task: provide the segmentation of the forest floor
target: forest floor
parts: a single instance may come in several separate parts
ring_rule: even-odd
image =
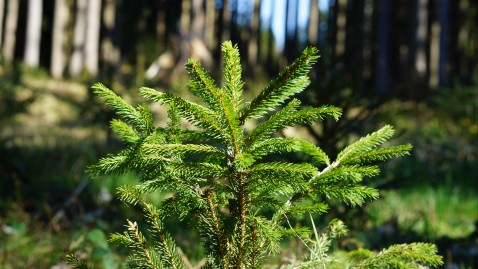
[[[20,77],[19,83],[14,84],[15,99],[23,106],[13,114],[1,117],[0,140],[0,177],[7,179],[0,184],[0,268],[63,268],[63,258],[66,253],[74,251],[81,257],[87,257],[105,268],[116,268],[124,252],[115,250],[107,244],[108,233],[120,230],[124,217],[134,215],[130,209],[125,209],[112,197],[116,186],[125,182],[134,182],[135,178],[130,176],[114,179],[109,178],[94,182],[85,173],[85,168],[94,163],[102,156],[119,147],[108,131],[108,116],[99,103],[95,102],[87,86],[79,82],[61,81],[26,74]],[[424,240],[437,243],[444,255],[457,253],[455,258],[465,262],[478,257],[477,250],[478,197],[476,192],[469,192],[457,187],[446,186],[434,188],[393,188],[382,192],[383,198],[367,206],[364,211],[368,221],[361,227],[363,231],[353,231],[352,234],[371,247],[387,245],[401,238]],[[200,259],[200,249],[194,249],[196,261]],[[289,256],[300,255],[289,252]],[[185,245],[190,241],[184,238]],[[179,238],[186,235],[178,233]]]

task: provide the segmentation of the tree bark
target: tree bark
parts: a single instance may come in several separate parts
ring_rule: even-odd
[[[11,61],[14,59],[15,46],[16,38],[16,34],[18,19],[19,4],[19,0],[9,0],[8,3],[6,19],[5,32],[5,36],[3,50],[3,55],[6,61]]]
[[[97,75],[98,71],[99,48],[101,17],[101,1],[97,0],[89,0],[87,8],[87,25],[85,48],[85,65],[86,69],[90,75]]]
[[[25,52],[24,57],[24,61],[26,65],[32,67],[36,68],[39,66],[40,48],[41,30],[42,20],[43,0],[29,0],[28,7],[27,27],[26,32]]]
[[[65,30],[67,26],[69,14],[69,10],[67,0],[56,0],[55,3],[54,15],[53,30],[52,48],[51,55],[51,62],[50,71],[53,77],[58,79],[62,77],[65,66],[66,61],[65,56],[64,46],[67,39],[66,35]]]
[[[77,0],[76,17],[74,29],[73,44],[72,50],[72,54],[69,67],[69,72],[72,77],[77,77],[82,72],[84,65],[86,33],[87,5],[87,0]]]

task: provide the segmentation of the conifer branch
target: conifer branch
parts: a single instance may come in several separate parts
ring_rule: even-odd
[[[205,71],[201,66],[198,61],[190,59],[192,60],[188,60],[185,66],[189,73],[190,77],[189,89],[203,100],[210,108],[214,110],[218,110],[221,97],[220,89],[217,88],[214,81]]]
[[[279,104],[285,101],[288,97],[301,91],[309,84],[309,80],[307,76],[308,71],[312,68],[312,66],[316,61],[318,57],[318,50],[312,47],[308,47],[303,52],[298,59],[297,59],[289,66],[275,79],[265,88],[261,92],[251,103],[245,106],[241,115],[240,121],[243,122],[247,119],[252,118],[258,118]]]
[[[132,124],[141,131],[145,131],[149,129],[148,124],[144,122],[143,116],[134,108],[130,105],[125,102],[122,98],[117,95],[107,87],[100,83],[95,83],[92,87],[94,93],[112,110],[119,116],[127,122]]]
[[[86,264],[87,263],[78,259],[78,258],[71,254],[67,254],[69,255],[66,255],[65,260],[67,264],[72,266],[76,269],[90,269],[90,267]]]
[[[242,107],[243,97],[243,83],[241,77],[242,69],[240,61],[239,51],[237,45],[237,44],[233,46],[231,41],[227,41],[222,44],[221,49],[224,55],[224,83],[225,91],[231,98],[232,104],[231,104],[235,115],[239,115],[240,111]]]

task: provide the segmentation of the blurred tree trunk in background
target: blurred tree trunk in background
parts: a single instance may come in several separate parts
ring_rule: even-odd
[[[343,56],[345,51],[346,33],[347,16],[346,12],[346,8],[347,0],[337,0],[335,4],[337,6],[336,23],[336,41],[334,45],[334,56],[340,63],[339,67],[342,66]],[[386,1],[388,0],[383,0]]]
[[[364,18],[362,38],[362,59],[363,63],[362,68],[362,78],[364,82],[368,82],[372,79],[373,69],[373,44],[372,40],[373,36],[373,13],[374,9],[373,4],[373,0],[365,0],[364,7]]]
[[[101,56],[103,64],[103,72],[106,76],[110,76],[111,74],[115,73],[118,68],[120,61],[121,55],[116,36],[117,26],[117,0],[104,0],[103,18],[104,32],[104,36],[101,42]]]
[[[417,20],[416,25],[414,50],[414,67],[417,74],[419,80],[423,80],[426,76],[427,72],[426,44],[427,39],[428,17],[428,0],[418,0],[416,3],[416,16]]]
[[[166,0],[159,0],[156,12],[156,23],[155,27],[156,35],[157,42],[160,50],[165,50],[165,46],[163,45],[167,43],[166,36],[166,13],[167,11]]]
[[[64,70],[66,64],[65,49],[65,44],[67,40],[66,29],[68,23],[69,11],[67,0],[55,0],[54,17],[53,26],[52,41],[51,58],[50,71],[53,77],[58,79],[62,78]]]
[[[72,53],[70,61],[69,69],[69,73],[72,77],[76,77],[80,75],[83,69],[84,65],[86,33],[87,7],[87,0],[77,0],[76,13],[75,11],[76,16],[74,30]]]
[[[429,47],[428,68],[428,88],[435,88],[438,86],[439,74],[438,75],[439,69],[439,60],[440,38],[440,26],[438,18],[437,10],[439,5],[437,0],[431,1],[429,10],[429,14],[430,30],[428,38],[430,43]]]
[[[476,1],[473,9],[471,5],[470,0],[459,0],[458,23],[459,21],[458,30],[458,41],[456,59],[456,73],[462,81],[470,82],[473,73],[472,69],[474,64],[472,60],[476,60],[477,54],[476,49],[476,45],[472,45],[473,43],[478,42],[476,33],[477,29],[476,24],[477,15],[470,14],[470,10],[477,12]],[[474,32],[475,40],[472,36]]]
[[[227,0],[228,6],[225,8],[230,11],[229,12],[230,17],[229,26],[229,38],[233,43],[237,43],[238,44],[241,51],[242,51],[241,46],[241,41],[238,29],[238,0]]]
[[[391,29],[392,9],[392,5],[391,0],[383,0],[378,3],[379,7],[378,8],[378,37],[377,48],[378,48],[375,74],[375,78],[376,88],[377,92],[383,95],[387,93],[390,89],[390,39]]]
[[[204,10],[203,8],[204,0],[192,0],[192,4],[191,11],[193,15],[192,14],[191,29],[191,37],[196,38],[202,41],[204,40],[205,20]]]
[[[16,33],[18,21],[19,5],[19,0],[9,0],[7,3],[7,12],[6,16],[4,40],[3,49],[3,55],[6,61],[11,61],[14,59],[15,47],[16,37]]]
[[[285,41],[284,48],[285,58],[290,64],[296,56],[298,51],[298,11],[299,7],[298,5],[298,1],[287,1],[286,8],[285,32]]]
[[[98,74],[99,45],[100,37],[101,13],[101,1],[97,0],[89,0],[87,6],[86,36],[85,45],[85,67],[89,74],[94,76]]]
[[[5,4],[5,0],[0,0],[0,48],[2,47],[3,35],[3,23],[5,12],[4,14]]]
[[[254,76],[255,74],[256,66],[258,65],[260,44],[259,43],[260,37],[259,39],[260,29],[260,17],[261,7],[260,0],[254,0],[253,13],[250,28],[250,34],[248,42],[248,65],[251,75]]]
[[[443,86],[448,85],[449,81],[449,76],[448,78],[449,70],[449,61],[450,39],[450,22],[449,24],[450,18],[450,0],[440,0],[439,14],[440,32],[440,38],[439,61],[439,80],[438,82],[439,86]]]
[[[363,52],[364,42],[364,13],[365,1],[360,0],[350,2],[350,7],[346,8],[347,17],[346,22],[346,27],[344,59],[344,63],[349,63],[349,68],[351,73],[348,79],[354,84],[354,91],[361,92],[364,88],[364,81],[362,72],[364,68]]]
[[[220,45],[223,41],[232,39],[231,38],[230,26],[231,24],[231,11],[229,7],[229,0],[222,0],[221,15],[222,20],[219,20],[221,27],[222,25],[220,34],[221,36],[218,41],[219,41],[217,47],[220,47]]]
[[[274,34],[272,28],[272,26],[274,22],[274,12],[271,12],[268,24],[269,27],[267,31],[267,50],[266,65],[268,73],[271,74],[275,72],[276,66],[274,59],[276,58],[275,55],[275,46],[276,46],[274,38]]]
[[[319,26],[319,13],[318,0],[310,0],[310,7],[309,9],[310,11],[308,23],[308,43],[311,45],[317,46],[318,42]]]
[[[213,1],[205,0],[205,20],[204,41],[207,47],[211,52],[215,50],[215,46],[217,43],[215,32],[216,17],[217,13],[216,15],[215,1]]]
[[[41,34],[42,18],[43,4],[43,0],[28,0],[28,12],[26,33],[26,37],[24,59],[25,64],[31,67],[37,68],[39,66],[40,54],[40,44]]]

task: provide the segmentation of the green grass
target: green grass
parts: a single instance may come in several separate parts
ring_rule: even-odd
[[[475,230],[474,224],[478,219],[478,199],[477,194],[470,190],[459,187],[447,186],[440,186],[432,188],[425,186],[405,189],[398,189],[383,191],[380,199],[370,204],[366,209],[366,213],[369,215],[368,226],[378,226],[392,220],[396,220],[399,228],[405,231],[411,231],[428,239],[433,240],[446,236],[452,238],[462,238],[467,236]]]

